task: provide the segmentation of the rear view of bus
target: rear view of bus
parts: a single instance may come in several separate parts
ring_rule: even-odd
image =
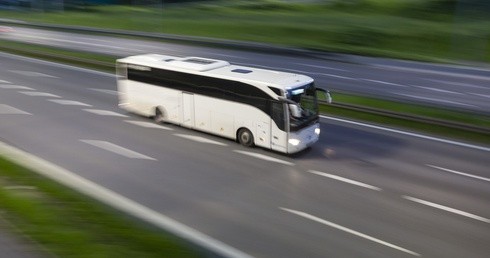
[[[316,88],[313,79],[305,75],[233,65],[225,61],[196,57],[182,57],[149,54],[129,57],[117,60],[116,69],[118,78],[119,106],[128,111],[154,118],[157,123],[167,122],[232,139],[247,147],[256,146],[286,153],[297,153],[318,141],[320,132],[318,100],[320,96],[330,99],[328,93],[321,89]]]

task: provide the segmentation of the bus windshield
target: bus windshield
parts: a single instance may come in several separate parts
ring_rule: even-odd
[[[314,85],[315,84],[311,83],[306,85],[288,90],[287,93],[288,104],[290,116],[290,131],[295,131],[307,126],[318,118],[318,108],[316,96],[316,90]]]

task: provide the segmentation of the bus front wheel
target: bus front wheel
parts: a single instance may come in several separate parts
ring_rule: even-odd
[[[238,133],[238,140],[243,146],[250,147],[254,145],[254,141],[252,133],[247,129],[243,128],[244,129],[240,129]]]

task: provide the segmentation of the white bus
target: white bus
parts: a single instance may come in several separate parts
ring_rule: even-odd
[[[318,140],[320,132],[317,95],[330,100],[328,93],[324,90],[315,88],[313,79],[304,75],[233,65],[225,61],[196,57],[180,57],[152,54],[146,54],[123,58],[116,61],[118,80],[119,106],[127,111],[154,118],[157,123],[167,122],[233,139],[245,146],[258,146],[286,153],[293,153],[303,150]]]

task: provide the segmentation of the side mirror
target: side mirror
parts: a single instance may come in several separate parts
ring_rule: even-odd
[[[318,100],[327,102],[328,104],[332,103],[332,98],[329,91],[323,89],[317,88],[316,91],[317,98]]]

